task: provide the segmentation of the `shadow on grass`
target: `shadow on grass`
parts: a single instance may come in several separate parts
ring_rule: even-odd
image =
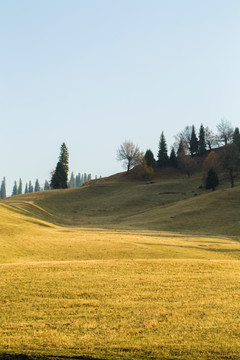
[[[95,358],[87,356],[64,356],[44,355],[34,355],[18,354],[0,353],[0,360],[106,360],[102,358]]]

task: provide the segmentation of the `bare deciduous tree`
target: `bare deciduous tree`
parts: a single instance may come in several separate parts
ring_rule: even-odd
[[[117,151],[117,160],[119,161],[123,161],[125,169],[126,167],[127,169],[127,174],[131,168],[137,165],[141,164],[141,163],[143,159],[143,154],[140,150],[138,146],[134,145],[131,141],[126,141],[121,144],[119,149]]]
[[[233,135],[233,128],[230,122],[224,119],[221,119],[221,121],[217,126],[217,127],[219,134],[219,140],[225,143],[223,144],[225,145],[231,143]]]
[[[234,173],[239,171],[240,165],[240,154],[236,145],[234,144],[229,144],[224,147],[222,155],[223,167],[227,172],[228,172],[231,184],[231,187],[234,187]]]
[[[189,154],[190,145],[191,141],[192,127],[190,126],[186,126],[182,131],[175,136],[175,141],[174,146],[176,153],[178,150],[180,142],[182,147],[183,146],[186,153],[188,152]]]
[[[197,165],[196,166],[196,162],[190,155],[186,155],[183,151],[178,154],[178,156],[177,161],[179,169],[183,172],[187,174],[188,177],[190,177],[195,170]]]
[[[218,139],[217,137],[209,127],[206,127],[205,130],[205,137],[206,145],[207,145],[209,150],[212,150],[212,148],[218,146]]]

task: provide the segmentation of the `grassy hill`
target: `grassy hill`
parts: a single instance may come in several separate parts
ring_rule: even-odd
[[[240,183],[236,182],[236,187],[230,189],[228,182],[224,181],[216,192],[209,191],[199,188],[202,182],[202,174],[189,178],[177,173],[171,173],[167,172],[159,176],[154,182],[150,183],[135,181],[123,175],[98,180],[76,189],[58,190],[22,195],[9,198],[4,203],[21,212],[55,224],[59,224],[67,226],[75,226],[109,228],[155,230],[200,234],[238,236],[240,232],[240,209],[239,205],[240,197]]]
[[[182,174],[165,172],[158,177],[151,183],[141,182],[120,174],[109,178],[91,182],[81,188],[57,191],[48,191],[12,197],[0,203],[0,359],[17,360],[103,359],[126,360],[156,359],[205,360],[239,360],[239,326],[240,302],[239,279],[240,275],[239,208],[240,186],[230,189],[224,181],[218,190],[212,193],[200,188],[201,174],[188,179]]]

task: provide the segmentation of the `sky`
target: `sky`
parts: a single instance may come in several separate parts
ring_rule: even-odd
[[[49,0],[0,0],[0,180],[6,176],[8,193],[12,191],[14,180],[22,179],[24,185],[29,179],[34,183],[37,177],[42,185],[57,164],[61,144],[65,142],[68,148],[70,173],[90,173],[94,176],[108,176],[124,170],[121,163],[116,160],[116,149],[126,140],[130,140],[144,152],[151,148],[156,158],[161,131],[164,132],[169,150],[174,141],[174,136],[188,125],[195,125],[197,132],[201,124],[217,132],[216,126],[223,118],[231,122],[233,127],[240,126],[240,0],[225,0]]]

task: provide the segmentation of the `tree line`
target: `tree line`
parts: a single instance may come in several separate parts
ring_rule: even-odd
[[[123,161],[128,174],[132,167],[139,164],[142,171],[142,177],[150,179],[156,170],[168,166],[176,167],[185,173],[190,177],[195,169],[199,168],[199,164],[202,160],[203,171],[208,174],[204,178],[205,186],[214,190],[218,183],[218,173],[222,170],[227,170],[232,188],[234,185],[234,173],[238,172],[240,165],[240,135],[238,126],[234,129],[229,121],[222,119],[217,126],[217,135],[208,127],[204,127],[202,123],[197,134],[195,125],[187,126],[179,133],[175,137],[175,141],[171,149],[170,155],[168,155],[168,149],[166,139],[163,130],[161,133],[158,148],[157,158],[155,159],[153,152],[148,148],[144,155],[139,148],[130,141],[126,141],[121,145],[117,151],[117,160]]]
[[[73,171],[68,182],[69,162],[69,152],[67,147],[65,143],[62,143],[60,150],[59,160],[58,161],[55,170],[51,172],[51,177],[50,181],[45,180],[43,187],[41,187],[38,179],[36,179],[34,185],[31,180],[26,183],[23,190],[23,185],[21,177],[18,182],[14,181],[12,192],[11,196],[17,195],[36,192],[40,191],[44,191],[52,189],[59,189],[80,187],[81,186],[92,179],[92,174],[82,173],[84,174],[79,173],[75,176]],[[0,190],[0,198],[2,199],[6,198],[6,178],[4,177],[1,183]],[[97,175],[95,175],[95,179],[97,179]]]

